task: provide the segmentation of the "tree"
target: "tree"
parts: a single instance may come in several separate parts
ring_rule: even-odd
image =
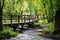
[[[2,15],[4,3],[4,0],[0,0],[0,30],[1,32],[3,28],[2,19]]]
[[[56,4],[57,8],[55,18],[55,34],[60,34],[60,0],[57,0],[57,6]]]

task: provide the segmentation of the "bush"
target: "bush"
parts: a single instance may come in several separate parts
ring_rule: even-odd
[[[52,33],[54,32],[54,23],[50,22],[49,25],[49,32]]]
[[[39,20],[35,22],[34,21],[34,25],[37,27],[40,27],[40,25],[45,24],[49,23],[48,22],[47,19],[43,19],[45,20]]]
[[[49,34],[47,33],[49,33],[49,29],[47,28],[43,28],[43,33]]]
[[[34,22],[34,27],[40,27],[40,23],[38,22]]]
[[[48,33],[52,34],[54,31],[54,23],[50,22],[48,27],[44,28],[43,27],[43,32],[46,33]]]
[[[12,31],[12,29],[11,31],[9,27],[5,27],[4,26],[3,31],[0,32],[0,39],[3,39],[13,37],[17,35],[17,33]]]
[[[47,19],[43,20],[39,20],[38,23],[43,24],[47,24],[48,23]]]

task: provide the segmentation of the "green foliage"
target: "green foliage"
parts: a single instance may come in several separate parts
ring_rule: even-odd
[[[10,13],[13,14],[21,14],[22,10],[25,14],[26,11],[27,15],[30,11],[31,14],[35,14],[35,13],[39,15],[40,15],[41,18],[47,18],[49,22],[50,21],[53,21],[53,17],[55,16],[56,8],[57,10],[56,3],[57,5],[56,1],[58,0],[5,0],[4,4],[3,13],[4,16],[2,17],[7,18]],[[59,2],[58,1],[58,3],[59,3]],[[36,10],[36,11],[35,12],[35,10]]]
[[[43,33],[44,33],[48,34],[49,32],[49,28],[43,28]]]
[[[39,20],[35,22],[34,23],[35,27],[40,27],[40,25],[48,24],[48,23],[47,19],[42,19],[44,20]]]
[[[54,32],[54,23],[50,22],[48,27],[44,28],[43,27],[43,32],[46,33],[50,33],[50,34]]]
[[[12,31],[12,29],[11,31],[9,27],[4,27],[2,32],[0,32],[0,39],[3,39],[13,37],[17,35],[17,33]]]
[[[47,24],[48,23],[47,19],[42,19],[44,20],[40,20],[37,22],[41,25],[42,24]]]
[[[40,27],[40,23],[36,22],[34,22],[34,27]]]
[[[53,21],[53,17],[55,16],[56,8],[57,10],[56,3],[57,0],[5,0],[3,11],[3,18],[8,18],[11,12],[11,14],[21,14],[22,10],[24,12],[22,13],[27,13],[27,15],[30,11],[31,14],[35,14],[35,12],[38,16],[39,14],[41,18],[47,18],[48,21]]]
[[[52,33],[54,32],[54,23],[50,22],[49,25],[49,32]]]

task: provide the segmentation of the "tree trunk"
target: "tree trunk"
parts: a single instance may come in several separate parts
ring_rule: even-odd
[[[55,17],[55,29],[54,33],[56,34],[60,34],[60,0],[55,1],[58,3],[56,3],[57,9]]]
[[[56,11],[55,20],[55,34],[59,34],[60,32],[60,10],[58,10]]]
[[[0,6],[0,30],[1,32],[3,27],[2,24],[2,8]]]
[[[2,4],[2,0],[0,0],[0,31],[4,30],[3,29],[2,19],[2,15],[4,3],[4,0],[3,1],[3,2]]]

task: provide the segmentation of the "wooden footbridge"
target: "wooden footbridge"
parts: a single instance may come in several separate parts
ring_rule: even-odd
[[[10,27],[13,27],[14,31],[15,31],[18,26],[19,28],[19,25],[21,25],[21,29],[23,29],[24,25],[26,24],[30,27],[35,27],[33,26],[34,22],[38,20],[38,15],[10,15],[10,18],[6,20],[10,20],[10,22],[3,22],[4,25],[10,25]],[[13,22],[13,20],[16,20],[16,22]],[[7,19],[2,19],[5,20]]]

